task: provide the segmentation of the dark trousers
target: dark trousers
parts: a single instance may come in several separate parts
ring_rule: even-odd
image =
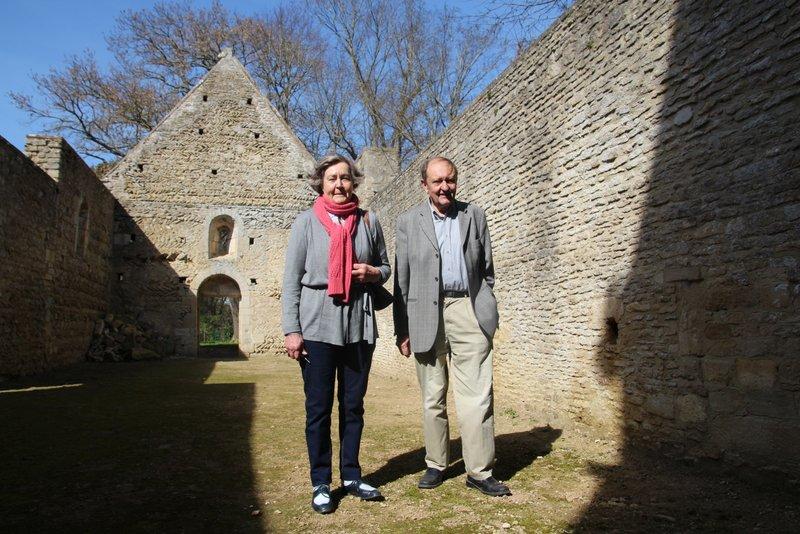
[[[358,461],[361,437],[364,424],[364,411],[363,398],[366,393],[374,346],[364,342],[341,346],[306,340],[307,361],[302,356],[300,360],[306,399],[306,436],[310,465],[311,485],[330,484],[332,479],[331,417],[335,381],[339,380],[337,395],[339,409],[340,471],[342,480],[355,480],[361,478],[361,469]]]

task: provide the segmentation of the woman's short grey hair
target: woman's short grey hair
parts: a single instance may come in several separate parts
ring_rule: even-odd
[[[308,181],[312,189],[320,195],[322,194],[322,181],[326,170],[332,166],[343,162],[347,164],[349,168],[353,183],[354,191],[362,181],[363,175],[350,158],[342,155],[335,154],[324,157],[318,162],[312,175],[310,175]]]

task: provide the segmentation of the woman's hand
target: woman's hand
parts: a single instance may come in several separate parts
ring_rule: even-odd
[[[368,264],[360,263],[354,263],[352,271],[352,280],[363,283],[369,283],[378,282],[380,279],[380,270],[377,268]]]
[[[304,341],[302,335],[298,333],[290,333],[285,336],[285,348],[289,357],[295,360],[299,360],[302,355],[307,354],[304,347]]]

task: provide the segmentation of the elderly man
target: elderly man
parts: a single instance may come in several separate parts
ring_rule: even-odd
[[[407,357],[414,351],[417,374],[422,394],[427,469],[417,485],[423,489],[432,489],[442,484],[444,471],[449,462],[449,429],[446,400],[450,374],[454,380],[454,395],[462,438],[463,457],[467,474],[466,485],[492,496],[510,495],[508,487],[491,476],[495,460],[492,381],[492,339],[498,323],[497,303],[493,294],[494,274],[490,239],[484,211],[474,205],[456,201],[458,170],[449,158],[435,157],[425,162],[421,169],[421,184],[428,198],[398,218],[396,229],[396,267],[394,317],[398,349]]]

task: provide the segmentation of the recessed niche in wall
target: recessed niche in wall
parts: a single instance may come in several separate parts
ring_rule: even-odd
[[[117,277],[118,281],[122,281],[124,278],[124,273],[117,273]]]
[[[606,319],[605,325],[606,329],[605,334],[605,341],[610,344],[615,345],[617,344],[619,335],[619,327],[617,322],[614,317],[610,317]]]
[[[129,238],[131,243],[132,243],[136,241],[136,235],[135,233],[131,233],[130,235],[129,233]]]
[[[211,222],[209,228],[208,242],[209,258],[221,257],[236,253],[236,235],[234,231],[235,225],[233,218],[228,215],[221,215],[214,218]]]

